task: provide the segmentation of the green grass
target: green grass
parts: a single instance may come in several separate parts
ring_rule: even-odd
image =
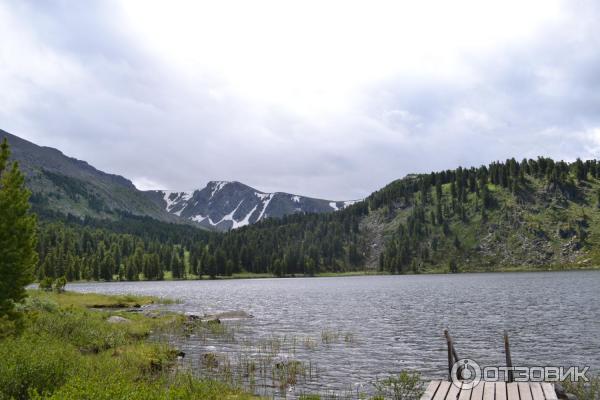
[[[51,301],[56,303],[60,306],[69,306],[89,308],[129,308],[156,303],[162,303],[165,301],[157,297],[145,296],[119,295],[115,296],[93,293],[66,292],[59,294],[52,292],[47,292],[36,290],[29,290],[30,297],[42,301]]]
[[[177,352],[166,344],[146,339],[151,332],[183,332],[185,317],[177,314],[166,314],[151,318],[138,313],[90,310],[89,306],[97,304],[111,305],[125,303],[147,303],[155,299],[143,297],[65,293],[61,294],[30,291],[30,296],[20,308],[24,315],[25,329],[21,332],[0,340],[0,399],[157,399],[250,399],[255,397],[229,385],[210,380],[196,378],[177,368],[176,361]],[[128,323],[110,324],[106,319],[112,315],[119,315],[128,319]]]

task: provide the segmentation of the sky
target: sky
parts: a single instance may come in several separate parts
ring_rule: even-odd
[[[164,0],[46,1],[0,0],[0,129],[84,160],[101,170],[126,176],[141,189],[189,190],[203,187],[209,180],[237,180],[264,191],[280,191],[335,200],[358,199],[407,174],[483,164],[508,158],[548,156],[558,159],[599,158],[600,149],[600,23],[600,2],[589,0],[506,0],[402,1],[304,0],[202,1]]]

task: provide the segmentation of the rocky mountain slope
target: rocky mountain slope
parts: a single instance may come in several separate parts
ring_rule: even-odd
[[[165,191],[146,191],[147,196],[170,213],[186,220],[195,222],[206,228],[225,231],[256,223],[269,217],[279,218],[287,215],[299,213],[325,213],[342,209],[355,202],[352,201],[334,201],[318,199],[280,192],[272,193],[266,193],[236,181],[211,181],[202,189],[187,192]]]
[[[205,188],[189,192],[155,191],[139,191],[132,182],[121,176],[102,172],[85,162],[65,155],[57,149],[37,145],[4,131],[0,130],[0,140],[6,137],[9,142],[13,159],[18,161],[26,176],[26,184],[32,192],[31,201],[36,212],[41,215],[70,214],[80,217],[88,217],[104,219],[119,219],[122,213],[148,217],[162,221],[189,224],[212,230],[225,231],[257,222],[269,217],[278,217],[299,213],[325,213],[344,208],[354,202],[330,201],[283,193],[264,193],[238,182],[210,182]]]
[[[12,159],[19,161],[21,169],[26,174],[26,184],[32,192],[31,201],[35,211],[42,215],[48,213],[71,214],[77,216],[116,219],[120,212],[149,217],[163,221],[177,222],[178,219],[158,206],[134,186],[132,182],[118,175],[110,174],[98,170],[85,162],[65,155],[57,149],[39,146],[0,129],[0,140],[7,138],[10,146]]]

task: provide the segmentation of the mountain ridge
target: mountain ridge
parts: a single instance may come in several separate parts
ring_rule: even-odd
[[[57,213],[66,215],[70,214],[82,218],[87,217],[115,219],[119,218],[119,213],[126,213],[139,216],[148,216],[161,221],[170,222],[178,222],[175,218],[150,201],[129,179],[119,175],[104,172],[94,167],[87,162],[66,155],[61,151],[51,147],[41,146],[0,129],[0,139],[7,138],[11,151],[11,159],[19,162],[20,168],[24,172],[27,186],[32,193],[31,201],[35,211],[42,215]]]
[[[160,221],[193,225],[204,229],[224,231],[252,224],[270,217],[278,218],[294,213],[319,213],[330,212],[345,208],[354,201],[331,201],[282,192],[267,193],[253,188],[238,181],[211,181],[203,188],[189,191],[139,190],[132,181],[120,175],[103,172],[85,161],[66,155],[58,149],[38,145],[0,129],[0,139],[7,137],[12,153],[11,159],[18,161],[26,177],[26,185],[32,192],[31,201],[36,212],[42,215],[73,215],[80,218],[120,219],[120,212],[137,216],[147,216]]]
[[[225,231],[255,223],[269,217],[280,218],[286,215],[298,213],[321,213],[337,211],[357,201],[335,201],[315,198],[283,192],[264,192],[247,185],[238,181],[209,181],[204,188],[189,191],[155,190],[146,191],[147,195],[157,204],[161,205],[168,212],[182,218],[199,224],[204,227]]]

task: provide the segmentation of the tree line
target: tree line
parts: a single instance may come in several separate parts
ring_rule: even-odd
[[[46,217],[39,230],[38,261],[37,278],[65,276],[69,280],[135,280],[140,279],[161,280],[168,274],[175,279],[226,276],[241,272],[273,274],[277,276],[300,275],[313,275],[323,272],[341,272],[362,269],[372,247],[361,230],[361,221],[371,212],[379,210],[392,214],[399,209],[410,208],[411,212],[386,243],[379,261],[380,269],[395,273],[420,270],[419,261],[427,259],[441,241],[451,240],[457,250],[461,245],[459,236],[450,230],[450,221],[466,221],[476,215],[485,221],[488,211],[496,206],[497,201],[491,188],[500,187],[517,196],[528,189],[529,179],[534,178],[546,182],[548,189],[573,197],[577,196],[577,184],[591,177],[600,177],[600,164],[594,160],[569,163],[541,157],[519,162],[513,159],[474,168],[462,168],[409,176],[391,183],[366,199],[338,212],[326,214],[296,214],[277,219],[270,219],[226,233],[207,232],[190,226],[165,223],[148,218],[121,214],[117,221],[56,217]]]

